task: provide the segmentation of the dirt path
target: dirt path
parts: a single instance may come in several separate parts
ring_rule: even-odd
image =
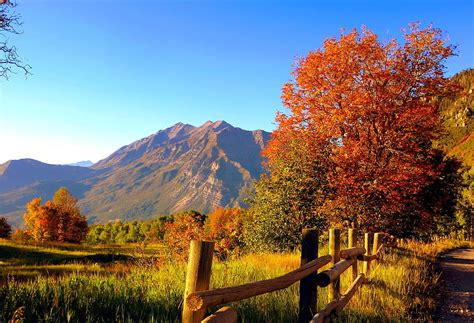
[[[440,267],[443,273],[442,277],[443,281],[443,286],[441,302],[441,307],[437,319],[444,322],[459,321],[474,321],[474,249],[458,249],[443,256],[440,260]]]

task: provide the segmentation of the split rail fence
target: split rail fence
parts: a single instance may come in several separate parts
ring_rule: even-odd
[[[192,241],[187,270],[182,319],[183,323],[200,322],[210,322],[229,323],[237,321],[237,312],[230,307],[223,307],[210,316],[206,317],[206,312],[209,307],[221,305],[272,292],[286,288],[300,280],[298,322],[326,322],[346,305],[362,284],[366,283],[372,261],[378,261],[383,246],[380,242],[381,233],[365,233],[364,247],[356,247],[355,229],[348,229],[348,248],[341,250],[340,235],[340,229],[330,229],[329,234],[329,254],[318,258],[318,247],[319,237],[316,229],[304,229],[302,235],[301,262],[300,267],[284,275],[271,279],[230,287],[209,290],[214,243],[206,241]],[[318,287],[328,287],[329,304],[317,313]],[[342,295],[340,291],[340,275],[350,268],[352,277],[352,284]],[[317,270],[328,264],[332,266],[318,274]],[[363,264],[362,273],[359,274],[358,265],[359,260]],[[372,251],[370,247],[372,242]]]

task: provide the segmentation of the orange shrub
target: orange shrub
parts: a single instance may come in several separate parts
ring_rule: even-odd
[[[26,232],[22,230],[17,228],[13,233],[11,237],[12,240],[20,242],[24,242],[30,240],[31,240],[31,238]]]
[[[196,211],[187,211],[178,213],[173,216],[173,221],[165,224],[165,232],[164,241],[168,248],[168,250],[172,256],[176,257],[181,260],[186,260],[188,256],[189,245],[191,240],[202,240],[205,238],[204,231],[204,224],[206,216]]]
[[[234,254],[238,254],[241,252],[243,245],[243,218],[244,212],[242,209],[234,208],[227,209],[223,208],[219,208],[208,215],[205,228],[207,234],[210,239],[215,241],[215,252],[219,259],[225,259]]]

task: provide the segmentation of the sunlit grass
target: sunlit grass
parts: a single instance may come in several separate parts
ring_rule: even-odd
[[[3,267],[15,276],[15,272],[41,272],[37,277],[24,282],[11,278],[0,290],[0,321],[9,321],[15,310],[23,306],[26,322],[49,321],[153,321],[160,322],[179,321],[184,287],[186,264],[176,262],[156,262],[146,257],[136,261],[114,262],[108,265],[93,263],[77,263],[37,265],[12,265],[0,255]],[[414,319],[427,320],[434,305],[435,288],[439,277],[434,273],[430,260],[446,250],[465,245],[456,241],[446,240],[427,245],[413,242],[405,242],[401,248],[387,250],[380,263],[372,266],[369,284],[363,285],[336,320],[342,321],[410,321]],[[225,287],[277,277],[299,266],[299,253],[278,254],[265,253],[244,255],[238,259],[213,263],[211,288]],[[247,322],[263,321],[280,322],[294,322],[297,318],[299,285],[295,284],[286,289],[229,304],[238,311],[241,320]],[[318,303],[320,309],[327,304],[326,288],[320,288]],[[342,277],[341,292],[350,285],[350,273],[346,272]],[[320,248],[320,255],[325,254],[325,248]]]

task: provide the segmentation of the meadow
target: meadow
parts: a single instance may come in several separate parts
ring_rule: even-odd
[[[27,322],[103,322],[118,321],[172,322],[180,320],[186,263],[164,258],[162,246],[133,244],[96,246],[59,244],[40,246],[18,244],[8,241],[0,241],[0,321],[6,322],[12,319]],[[440,254],[456,247],[465,246],[466,242],[454,240],[440,240],[429,244],[407,242],[396,248],[386,249],[381,261],[373,270],[370,276],[370,283],[364,286],[337,317],[339,321],[381,320],[386,321],[408,321],[415,319],[427,320],[435,305],[439,275],[434,272],[433,262]],[[299,266],[299,253],[263,253],[246,255],[227,261],[214,261],[210,287],[230,286],[279,276]],[[231,304],[238,312],[241,322],[271,321],[276,322],[296,322],[298,307],[298,283],[286,289]],[[319,308],[327,303],[326,289],[319,289]],[[349,272],[342,276],[342,291],[349,286]],[[326,254],[326,246],[321,246],[319,255]]]

